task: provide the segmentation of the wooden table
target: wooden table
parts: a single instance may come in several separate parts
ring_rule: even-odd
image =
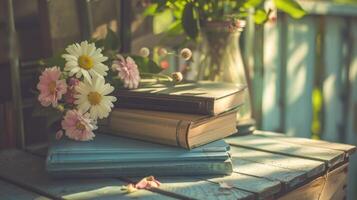
[[[128,194],[120,188],[124,185],[138,180],[141,178],[114,177],[109,179],[53,180],[48,177],[44,170],[45,153],[41,148],[24,151],[16,150],[5,150],[0,152],[0,199],[14,199],[18,200],[27,199],[128,199],[286,199],[290,200],[297,199],[344,199],[346,192],[346,184],[348,168],[348,158],[355,150],[355,146],[298,138],[287,137],[279,134],[259,131],[255,131],[254,135],[227,138],[226,141],[231,144],[231,152],[234,165],[234,173],[229,176],[219,177],[215,176],[203,177],[155,177],[163,183],[158,189],[142,190]]]

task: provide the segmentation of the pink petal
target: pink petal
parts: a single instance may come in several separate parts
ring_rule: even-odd
[[[60,140],[63,136],[63,132],[64,131],[60,130],[56,132],[56,140]]]

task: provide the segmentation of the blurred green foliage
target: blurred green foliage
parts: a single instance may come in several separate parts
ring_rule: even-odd
[[[322,111],[323,103],[323,99],[322,90],[319,88],[314,88],[313,92],[312,93],[312,100],[313,114],[312,127],[311,125],[312,137],[314,139],[320,139],[321,127],[321,122],[320,118]]]
[[[255,8],[254,19],[257,24],[261,24],[267,21],[270,12],[263,9],[265,0],[153,0],[151,5],[145,10],[144,15],[154,17],[154,33],[166,32],[172,35],[176,33],[181,35],[184,31],[190,39],[195,40],[199,34],[201,26],[210,21],[226,21],[245,18],[251,8]],[[295,0],[273,0],[277,9],[287,13],[294,18],[299,18],[305,15],[305,12]]]

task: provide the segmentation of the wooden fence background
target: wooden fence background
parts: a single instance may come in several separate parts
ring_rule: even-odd
[[[357,145],[357,6],[335,4],[330,2],[324,2],[300,1],[301,5],[309,14],[301,19],[295,20],[282,13],[277,13],[277,17],[270,20],[265,24],[264,28],[246,29],[248,31],[245,43],[248,50],[245,55],[252,75],[254,115],[260,129],[280,132],[299,137],[314,138]],[[357,186],[357,156],[353,156],[351,160],[349,193],[350,198],[357,196],[354,190]],[[264,38],[262,42],[259,38]]]

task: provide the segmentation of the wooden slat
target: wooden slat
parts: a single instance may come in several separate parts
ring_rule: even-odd
[[[307,184],[300,187],[293,191],[282,196],[279,200],[300,200],[298,199],[311,200],[322,199],[337,200],[346,199],[346,187],[347,171],[348,163],[340,166],[327,174],[316,179]]]
[[[105,199],[165,199],[170,198],[149,191],[143,190],[128,194],[121,190],[121,187],[128,183],[115,179],[90,179],[60,180],[54,180],[50,179],[45,172],[43,159],[21,151],[16,150],[0,151],[0,178],[6,179],[43,195],[51,198],[76,199],[92,199],[96,198]]]
[[[329,149],[343,151],[350,155],[356,151],[356,146],[346,144],[336,143],[327,142],[322,140],[314,140],[303,138],[291,137],[284,134],[272,132],[262,131],[256,131],[255,130],[254,135],[258,136],[267,137],[283,141],[290,143],[316,147]]]
[[[206,200],[215,199],[232,199],[243,200],[254,199],[254,194],[237,188],[227,189],[220,188],[219,184],[210,182],[205,180],[201,177],[188,177],[184,176],[182,177],[155,177],[163,184],[159,188],[155,188],[154,191],[166,193],[173,195],[175,197],[193,199],[208,199]],[[139,178],[131,177],[127,179],[134,183],[140,180]]]
[[[343,90],[342,77],[342,71],[344,63],[343,50],[343,30],[346,26],[344,19],[336,17],[329,16],[325,17],[326,22],[324,40],[324,71],[323,92],[324,114],[323,133],[322,138],[326,140],[333,141],[337,141],[342,142],[342,134],[344,134],[341,129],[341,127],[343,124],[342,117],[345,113],[342,112],[342,106],[343,102],[341,96]]]
[[[323,188],[325,181],[325,177],[320,177],[305,185],[285,195],[278,199],[279,200],[298,200],[302,199],[307,200],[315,200],[319,199],[319,197]]]
[[[303,0],[299,0],[300,5],[301,4],[302,8],[306,10],[309,15],[315,14],[316,15],[326,15],[345,16],[357,16],[357,6],[354,4],[349,3],[351,4],[336,3],[332,1],[315,1]]]
[[[309,15],[299,20],[295,20],[290,18],[287,19],[287,33],[285,42],[287,46],[286,65],[286,85],[285,92],[286,90],[285,99],[285,132],[289,135],[311,138],[312,107],[312,101],[311,97],[313,86],[315,59],[315,48],[316,26],[315,19]]]
[[[307,180],[307,172],[301,171],[293,171],[293,170],[266,164],[251,161],[239,158],[232,155],[232,158],[234,166],[234,172],[261,177],[262,178],[266,178],[270,180],[281,181],[284,191],[292,190],[295,186],[302,183]]]
[[[0,180],[0,197],[1,199],[12,200],[26,200],[30,199],[43,200],[49,200],[49,198],[43,196],[23,189],[7,182]]]
[[[348,167],[348,163],[345,164],[337,168],[331,172],[327,174],[327,179],[320,197],[320,199],[327,199],[336,200],[345,199],[346,197],[347,177]]]
[[[289,156],[285,155],[277,154],[261,151],[257,151],[250,149],[235,146],[231,146],[231,150],[230,151],[234,160],[239,159],[247,160],[263,164],[268,166],[272,166],[284,169],[290,170],[297,173],[302,172],[306,172],[306,178],[311,178],[316,177],[324,173],[326,170],[324,162]]]
[[[234,188],[230,189],[223,189],[217,184],[208,181],[193,177],[194,178],[188,177],[158,177],[158,180],[163,184],[157,190],[176,194],[175,196],[192,199],[205,199],[209,200],[214,199],[232,199],[243,200],[253,199],[254,195],[252,193],[248,192],[238,189]]]
[[[56,53],[64,49],[67,45],[71,43],[80,41],[80,29],[79,14],[76,9],[76,1],[40,1],[40,13],[47,13],[47,16],[43,16],[42,20],[41,25],[43,29],[43,36],[45,39],[46,50]]]
[[[281,108],[280,104],[281,92],[281,65],[281,56],[282,51],[280,47],[282,42],[281,40],[282,28],[282,18],[275,18],[278,20],[271,20],[267,22],[264,26],[264,51],[263,49],[264,57],[264,74],[263,95],[262,99],[265,99],[262,102],[262,124],[261,128],[264,130],[269,130],[273,131],[281,129]],[[271,14],[276,16],[278,14],[275,12]]]
[[[258,199],[262,199],[271,198],[275,195],[281,191],[282,187],[281,188],[281,184],[279,181],[275,181],[264,178],[254,177],[256,176],[251,176],[234,172],[233,174],[229,176],[217,177],[207,177],[204,179],[217,183],[226,183],[238,189],[242,189],[253,193],[256,194]]]
[[[349,101],[350,105],[350,109],[348,118],[347,131],[347,138],[346,143],[357,145],[357,88],[357,22],[356,18],[352,18],[350,28],[352,39],[350,42],[353,42],[351,52],[352,50],[349,77],[350,82],[351,86],[350,90],[351,92],[350,96],[351,100]],[[357,196],[357,191],[353,188],[356,188],[357,184],[357,155],[355,155],[350,158],[350,169],[349,176],[354,178],[349,178],[349,191],[348,196]]]
[[[301,145],[299,144],[294,144],[283,141],[252,135],[239,137],[231,138],[227,138],[225,141],[232,145],[247,148],[273,153],[309,159],[326,162],[328,167],[332,167],[344,161],[345,157],[344,152],[333,150]]]

